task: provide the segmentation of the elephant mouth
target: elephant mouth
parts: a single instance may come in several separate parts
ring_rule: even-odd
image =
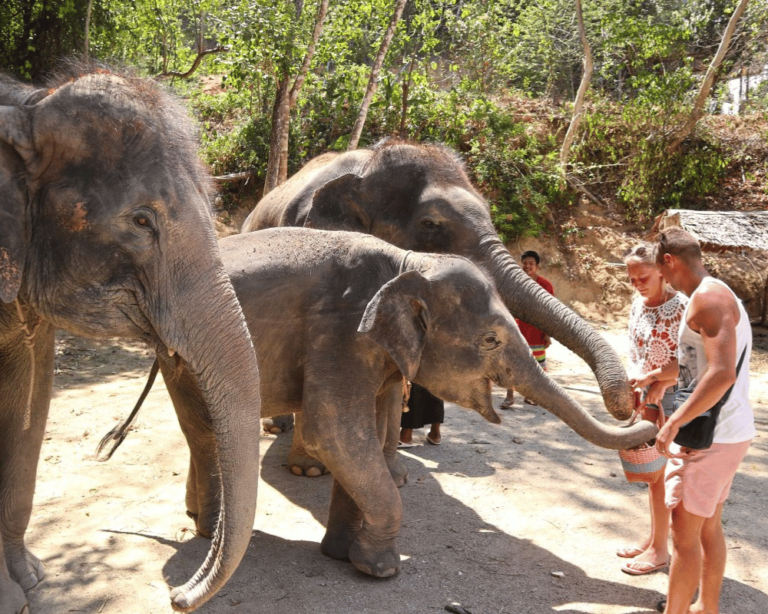
[[[473,402],[472,407],[489,422],[496,424],[501,424],[501,419],[495,410],[493,406],[492,388],[494,381],[492,378],[482,378],[479,388],[473,395]]]

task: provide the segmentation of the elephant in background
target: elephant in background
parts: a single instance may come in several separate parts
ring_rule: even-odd
[[[206,560],[191,580],[171,593],[172,607],[189,612],[211,598],[233,573],[249,544],[254,518],[258,475],[259,397],[258,365],[240,305],[221,263],[212,219],[210,179],[197,158],[195,136],[184,110],[152,82],[76,67],[73,74],[39,90],[0,76],[0,396],[0,604],[0,614],[28,612],[24,591],[36,585],[44,576],[42,563],[25,547],[24,539],[32,510],[36,470],[52,393],[55,328],[61,328],[83,336],[140,338],[171,359],[181,360],[200,382],[208,405],[222,515]]]
[[[487,201],[474,189],[457,154],[444,147],[389,141],[372,148],[342,153],[326,153],[312,160],[286,182],[263,197],[244,222],[242,233],[280,226],[302,226],[322,229],[355,231],[371,234],[404,249],[460,255],[470,259],[488,275],[510,312],[555,338],[584,359],[595,373],[608,411],[617,419],[628,419],[633,409],[626,373],[618,355],[604,339],[572,311],[530,279],[509,254],[494,229]],[[302,448],[299,432],[295,434],[289,464],[295,473],[319,474],[318,465]]]
[[[403,377],[424,386],[442,398],[474,410],[493,423],[501,422],[492,404],[492,383],[517,389],[550,410],[586,439],[617,449],[636,445],[652,436],[656,429],[648,422],[628,428],[603,425],[586,412],[531,359],[528,346],[490,281],[473,263],[461,257],[410,252],[365,234],[293,228],[280,228],[226,237],[219,242],[222,258],[244,312],[255,346],[260,368],[263,416],[274,416],[292,412],[301,413],[302,437],[307,450],[329,468],[334,478],[329,517],[321,551],[336,559],[349,559],[359,570],[376,577],[390,577],[400,568],[396,542],[403,511],[397,486],[405,481],[406,473],[395,452],[402,408]],[[219,510],[214,439],[209,423],[207,402],[185,364],[159,356],[159,363],[190,448],[191,457],[185,503],[201,534],[211,535]]]

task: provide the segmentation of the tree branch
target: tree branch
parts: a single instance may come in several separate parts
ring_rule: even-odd
[[[693,130],[699,120],[704,114],[704,104],[711,90],[717,72],[729,47],[730,41],[738,21],[748,4],[748,0],[740,0],[732,15],[721,41],[717,53],[708,68],[688,120],[678,132],[674,140],[666,149],[667,154],[674,153],[680,145]]]
[[[372,99],[377,87],[377,82],[379,73],[407,0],[396,0],[395,9],[387,29],[382,40],[379,51],[371,71],[366,91],[361,105],[360,110],[352,131],[348,147],[349,152],[356,149],[367,117],[367,113]]]
[[[581,4],[581,0],[575,0],[579,32],[584,50],[584,71],[578,92],[575,98],[572,118],[562,146],[560,156],[561,171],[564,175],[567,163],[569,158],[571,145],[574,139],[582,118],[581,111],[585,95],[590,83],[593,68],[593,64],[590,47],[586,35]]]
[[[155,76],[156,79],[169,78],[175,77],[180,78],[188,78],[196,71],[204,57],[210,54],[228,52],[230,48],[222,46],[219,46],[199,51],[189,70],[183,73],[174,71],[165,71]]]

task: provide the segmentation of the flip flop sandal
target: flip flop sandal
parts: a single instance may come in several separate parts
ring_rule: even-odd
[[[434,440],[427,435],[426,438],[427,442],[433,445],[441,445],[441,441]]]
[[[669,562],[668,561],[660,564],[654,564],[649,562],[637,561],[632,561],[624,564],[621,568],[622,571],[627,574],[636,576],[649,574],[664,568],[668,566]]]
[[[506,410],[513,409],[513,406],[514,402],[512,401],[502,401],[502,402],[499,407],[501,409]]]
[[[416,447],[418,444],[411,442],[399,442],[397,447],[398,449],[402,449]]]
[[[623,558],[633,558],[641,554],[644,550],[637,546],[629,546],[621,549],[616,552],[616,556]]]

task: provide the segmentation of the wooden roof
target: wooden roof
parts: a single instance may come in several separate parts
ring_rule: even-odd
[[[704,251],[725,251],[745,249],[768,251],[768,212],[731,212],[703,211],[668,209],[660,216],[655,225],[656,231],[672,226],[679,226],[694,235]]]

